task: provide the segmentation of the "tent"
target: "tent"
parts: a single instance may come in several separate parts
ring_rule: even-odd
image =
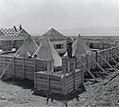
[[[22,46],[19,48],[15,54],[15,56],[20,57],[28,57],[33,55],[36,50],[37,50],[38,46],[35,42],[35,41],[32,40],[31,36],[29,36],[24,42]]]
[[[36,51],[33,55],[33,57],[37,56],[37,58],[45,60],[53,60],[54,62],[54,67],[57,67],[62,66],[62,60],[58,53],[57,52],[54,48],[50,41],[49,41],[47,37],[43,37],[41,41],[41,43],[37,50]]]
[[[75,56],[83,54],[90,52],[91,52],[91,50],[87,45],[81,36],[79,35],[75,42],[74,43],[72,47],[72,56]],[[66,54],[63,56],[67,56],[67,52]]]

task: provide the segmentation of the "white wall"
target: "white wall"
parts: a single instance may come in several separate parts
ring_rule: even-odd
[[[52,41],[50,42],[54,45],[53,46],[57,44],[63,44],[64,46],[64,48],[60,49],[56,49],[56,51],[60,54],[67,52],[66,51],[66,40],[63,40],[59,41]]]

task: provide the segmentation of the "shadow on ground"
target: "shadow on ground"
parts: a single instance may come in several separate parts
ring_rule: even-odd
[[[68,101],[75,99],[74,98],[78,99],[78,95],[86,91],[84,86],[82,84],[82,87],[81,85],[79,89],[73,92],[72,92],[69,94],[65,96],[61,94],[49,93],[45,92],[47,91],[39,90],[35,90],[34,87],[34,82],[29,80],[20,78],[12,77],[13,78],[2,79],[2,81],[7,83],[8,84],[12,84],[23,88],[24,89],[31,89],[33,91],[33,95],[34,95],[40,96],[43,97],[47,98],[45,97],[59,101],[67,100]]]
[[[24,89],[29,89],[33,90],[34,86],[34,85],[33,81],[32,81],[25,79],[18,78],[14,77],[10,78],[4,79],[6,78],[2,79],[2,81],[8,83],[6,84],[11,84],[16,85],[23,88]]]

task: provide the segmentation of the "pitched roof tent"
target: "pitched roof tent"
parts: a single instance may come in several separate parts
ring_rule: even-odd
[[[24,42],[22,46],[19,48],[15,54],[15,56],[20,57],[28,57],[29,55],[27,54],[30,54],[32,56],[36,50],[37,50],[38,46],[35,42],[35,40],[34,42],[30,36],[24,41]]]
[[[56,40],[66,40],[66,37],[62,34],[57,31],[53,28],[52,28],[44,34],[41,36],[47,36],[51,41]]]
[[[83,54],[90,52],[91,52],[91,50],[87,45],[81,36],[79,35],[74,43],[72,47],[72,56],[75,56]],[[67,52],[66,54],[63,56],[67,56]]]
[[[45,60],[53,60],[54,61],[54,65],[55,67],[62,66],[62,60],[58,53],[57,52],[54,48],[50,41],[49,41],[47,37],[43,37],[42,41],[41,39],[41,44],[33,55],[34,57],[36,54],[37,58]]]
[[[73,47],[73,51],[72,54],[73,56],[77,56],[79,54],[84,54],[90,52],[91,52],[90,48],[89,48],[81,36],[79,35],[77,39],[74,43],[72,47]]]

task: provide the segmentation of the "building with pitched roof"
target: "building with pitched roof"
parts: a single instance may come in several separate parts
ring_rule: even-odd
[[[62,59],[54,48],[50,41],[50,39],[49,41],[47,37],[43,37],[41,41],[41,43],[37,50],[36,51],[33,55],[33,57],[34,57],[44,60],[53,60],[54,64],[54,67],[57,67],[62,66]]]
[[[38,46],[35,42],[31,37],[30,35],[24,42],[22,45],[17,51],[14,55],[14,56],[19,57],[28,57],[33,55],[36,50],[37,50]]]
[[[3,51],[7,51],[8,52],[13,50],[11,49],[15,48],[17,51],[23,43],[24,41],[29,35],[24,29],[20,28],[18,30],[15,26],[12,28],[8,28],[10,29],[5,28],[1,28],[0,31],[0,49]]]
[[[42,37],[46,37],[49,38],[49,39],[51,42],[53,46],[59,54],[64,54],[66,51],[66,41],[67,37],[57,31],[53,28],[51,28],[51,29],[42,35]],[[40,43],[41,39],[40,37],[38,40],[38,43]]]

